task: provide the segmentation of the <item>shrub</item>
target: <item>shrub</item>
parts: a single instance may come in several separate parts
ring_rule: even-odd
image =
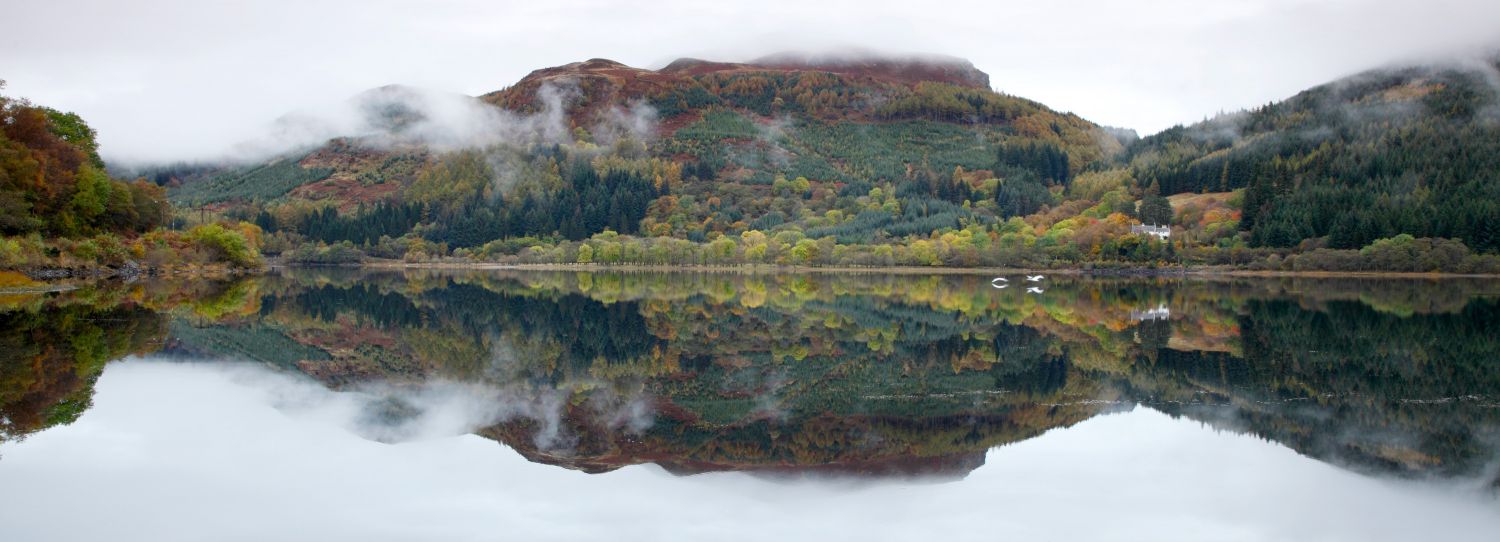
[[[214,259],[227,262],[233,266],[243,268],[257,267],[261,262],[261,256],[258,249],[244,233],[237,229],[230,229],[216,223],[197,226],[188,232],[187,238],[200,248],[212,255]]]
[[[1298,271],[1359,271],[1489,273],[1493,272],[1494,256],[1475,256],[1461,241],[1441,238],[1417,238],[1403,234],[1394,237],[1376,240],[1360,250],[1347,250],[1318,248],[1289,259],[1291,269]]]
[[[329,245],[304,244],[288,255],[287,260],[294,263],[307,264],[346,264],[357,263],[363,260],[365,254],[350,242],[346,241]]]
[[[0,239],[0,268],[13,269],[35,264],[45,260],[45,252],[46,248],[40,237],[36,235],[31,236]]]

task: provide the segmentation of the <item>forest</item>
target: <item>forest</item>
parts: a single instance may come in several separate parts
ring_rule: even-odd
[[[1158,182],[1164,194],[1245,190],[1241,225],[1251,246],[1294,247],[1311,240],[1332,249],[1358,249],[1378,239],[1404,234],[1416,237],[1456,239],[1478,253],[1500,250],[1496,220],[1500,218],[1500,106],[1496,89],[1479,70],[1412,68],[1367,73],[1311,89],[1282,102],[1153,135],[1130,147],[1125,158],[1134,177]]]
[[[170,214],[164,190],[157,185],[141,181],[131,182],[110,178],[99,155],[95,132],[79,116],[0,95],[0,235],[21,235],[35,232],[46,236],[65,237],[87,236],[99,233],[130,234],[149,230],[165,224]]]
[[[250,268],[260,266],[259,229],[247,223],[202,223],[186,229],[173,226],[174,209],[163,187],[141,178],[131,181],[111,177],[99,154],[95,131],[78,116],[0,94],[0,269],[51,273],[113,274],[123,267],[150,272],[167,269],[217,267]]]

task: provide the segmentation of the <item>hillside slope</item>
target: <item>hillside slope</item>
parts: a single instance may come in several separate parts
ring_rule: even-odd
[[[1458,238],[1477,250],[1492,251],[1500,247],[1500,179],[1500,59],[1443,66],[1372,70],[1310,89],[1281,102],[1187,126],[1175,127],[1134,143],[1124,158],[1136,180],[1158,183],[1162,193],[1215,192],[1246,188],[1242,226],[1253,245],[1291,247],[1306,239],[1325,237],[1332,248],[1357,248],[1377,239],[1404,233],[1420,237]]]
[[[1062,267],[1159,263],[1255,265],[1270,269],[1482,272],[1500,268],[1500,259],[1470,256],[1500,249],[1500,60],[1370,71],[1314,88],[1280,102],[1142,138],[989,89],[989,77],[964,60],[936,57],[819,57],[780,55],[741,64],[683,58],[653,71],[598,58],[534,71],[512,86],[475,98],[388,87],[357,96],[341,117],[354,128],[300,150],[205,176],[200,171],[158,172],[175,200],[255,223],[271,233],[269,251],[348,242],[341,254],[418,258],[449,256],[527,262],[909,265]],[[1359,249],[1389,238],[1378,255],[1348,251],[1293,263],[1292,256],[1323,249]],[[1167,225],[1153,234],[1133,227],[1140,224]]]
[[[989,77],[965,61],[946,58],[818,58],[782,55],[744,64],[684,59],[654,71],[598,59],[538,70],[509,87],[465,102],[394,90],[356,96],[351,107],[364,117],[354,135],[196,180],[159,172],[158,179],[179,184],[170,193],[175,200],[257,220],[264,227],[327,242],[369,243],[410,234],[453,247],[474,247],[498,239],[532,236],[582,239],[606,230],[696,240],[789,224],[850,243],[999,221],[995,192],[1004,177],[1035,187],[1063,184],[1083,169],[1105,163],[1124,148],[1109,132],[1081,118],[988,89]],[[377,225],[361,217],[392,208],[401,219]]]

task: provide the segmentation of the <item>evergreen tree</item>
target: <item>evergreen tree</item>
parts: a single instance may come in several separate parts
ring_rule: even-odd
[[[1173,211],[1167,198],[1159,194],[1159,186],[1153,182],[1140,202],[1139,211],[1139,218],[1144,224],[1159,225],[1168,225],[1172,222]]]

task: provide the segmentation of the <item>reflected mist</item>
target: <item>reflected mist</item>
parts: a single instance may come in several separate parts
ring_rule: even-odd
[[[1137,405],[1225,430],[1256,435],[1321,461],[1369,475],[1464,480],[1494,486],[1500,447],[1500,342],[1496,284],[1476,281],[1370,281],[1322,279],[1160,280],[1051,277],[1042,293],[990,287],[988,276],[470,272],[364,272],[345,270],[297,270],[215,284],[140,284],[20,298],[6,305],[4,431],[12,439],[75,419],[88,408],[92,386],[106,362],[132,352],[207,363],[251,363],[353,398],[348,430],[386,444],[470,433],[505,444],[531,461],[594,473],[650,462],[678,474],[731,470],[793,475],[920,476],[960,479],[985,462],[985,451]]]

